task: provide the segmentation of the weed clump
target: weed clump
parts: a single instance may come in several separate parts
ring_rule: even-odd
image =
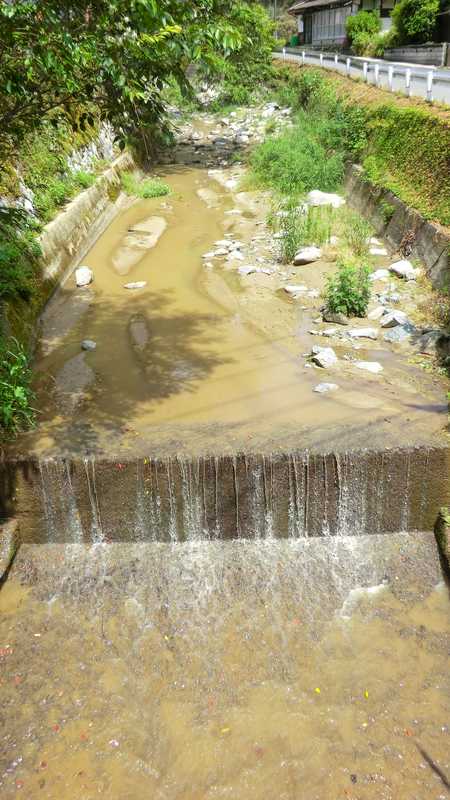
[[[365,317],[370,299],[370,283],[369,279],[370,271],[369,267],[365,264],[358,266],[349,259],[343,259],[337,262],[337,272],[328,278],[325,296],[327,308],[331,313],[341,313],[348,316]]]
[[[145,199],[155,198],[164,196],[170,193],[170,186],[159,178],[149,178],[141,180],[132,173],[124,173],[121,180],[123,190],[129,195]]]

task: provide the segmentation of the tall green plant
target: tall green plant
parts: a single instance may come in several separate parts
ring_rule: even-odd
[[[11,339],[9,345],[4,346],[0,354],[0,433],[4,438],[18,433],[34,425],[35,411],[32,406],[34,395],[30,387],[31,379],[31,372],[28,357],[22,345],[16,339]]]
[[[331,313],[342,313],[348,316],[365,317],[370,299],[370,284],[369,277],[370,271],[367,265],[358,266],[350,260],[339,260],[337,264],[337,272],[328,278],[325,296],[327,308]]]

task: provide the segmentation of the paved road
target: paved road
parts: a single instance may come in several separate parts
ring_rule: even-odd
[[[351,76],[364,78],[365,69],[367,82],[373,85],[377,84],[382,88],[389,88],[390,74],[390,68],[392,68],[392,90],[408,94],[406,83],[408,72],[410,76],[410,94],[450,105],[450,69],[412,65],[375,59],[367,59],[356,57],[351,57],[349,71]],[[333,69],[343,74],[347,74],[347,57],[339,55],[336,63],[334,54],[323,53],[322,67]],[[287,60],[302,63],[302,50],[286,48],[284,53],[273,54],[278,58],[283,58]],[[320,52],[305,52],[305,63],[321,66]]]

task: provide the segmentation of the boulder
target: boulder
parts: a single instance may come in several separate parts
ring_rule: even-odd
[[[378,362],[358,361],[354,363],[358,369],[370,372],[370,373],[377,374],[382,373],[383,369],[382,365]]]
[[[428,331],[421,336],[418,342],[419,352],[427,355],[436,356],[438,352],[440,342],[443,338],[443,333],[439,330],[432,330]]]
[[[393,328],[399,325],[404,325],[408,323],[408,319],[406,314],[399,310],[392,310],[385,313],[381,320],[380,324],[382,328]]]
[[[337,384],[323,382],[325,383],[321,383],[314,387],[313,391],[317,393],[323,394],[337,390],[339,388]]]
[[[398,276],[407,280],[415,280],[418,276],[420,271],[414,268],[410,261],[406,260],[402,260],[393,263],[389,267],[389,271]]]
[[[88,285],[92,282],[94,278],[93,271],[89,267],[85,266],[81,266],[76,269],[75,274],[75,278],[77,287],[83,287]]]
[[[336,365],[338,361],[335,351],[329,347],[322,347],[317,345],[312,348],[312,357],[311,359],[314,363],[323,368],[327,368],[332,367]]]
[[[340,196],[336,194],[323,192],[319,190],[311,190],[307,196],[307,202],[312,206],[325,206],[330,205],[334,208],[338,208],[345,204],[345,199]]]
[[[375,340],[378,338],[378,333],[377,329],[373,328],[355,328],[350,330],[346,332],[352,339],[357,338],[365,338]]]
[[[399,325],[389,330],[385,333],[383,337],[385,341],[392,343],[400,343],[408,339],[412,334],[416,332],[415,327],[409,323],[404,324],[406,325]]]
[[[389,277],[389,270],[385,269],[379,269],[370,274],[369,279],[371,282],[378,281],[384,281],[388,279]]]
[[[312,263],[320,259],[322,255],[321,249],[314,246],[310,246],[301,249],[294,257],[294,265],[298,266],[307,264]]]

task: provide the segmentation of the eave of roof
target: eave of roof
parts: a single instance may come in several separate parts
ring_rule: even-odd
[[[332,5],[341,6],[348,5],[349,0],[301,0],[288,9],[288,13],[295,15],[301,13],[301,12],[310,8],[327,7]]]

